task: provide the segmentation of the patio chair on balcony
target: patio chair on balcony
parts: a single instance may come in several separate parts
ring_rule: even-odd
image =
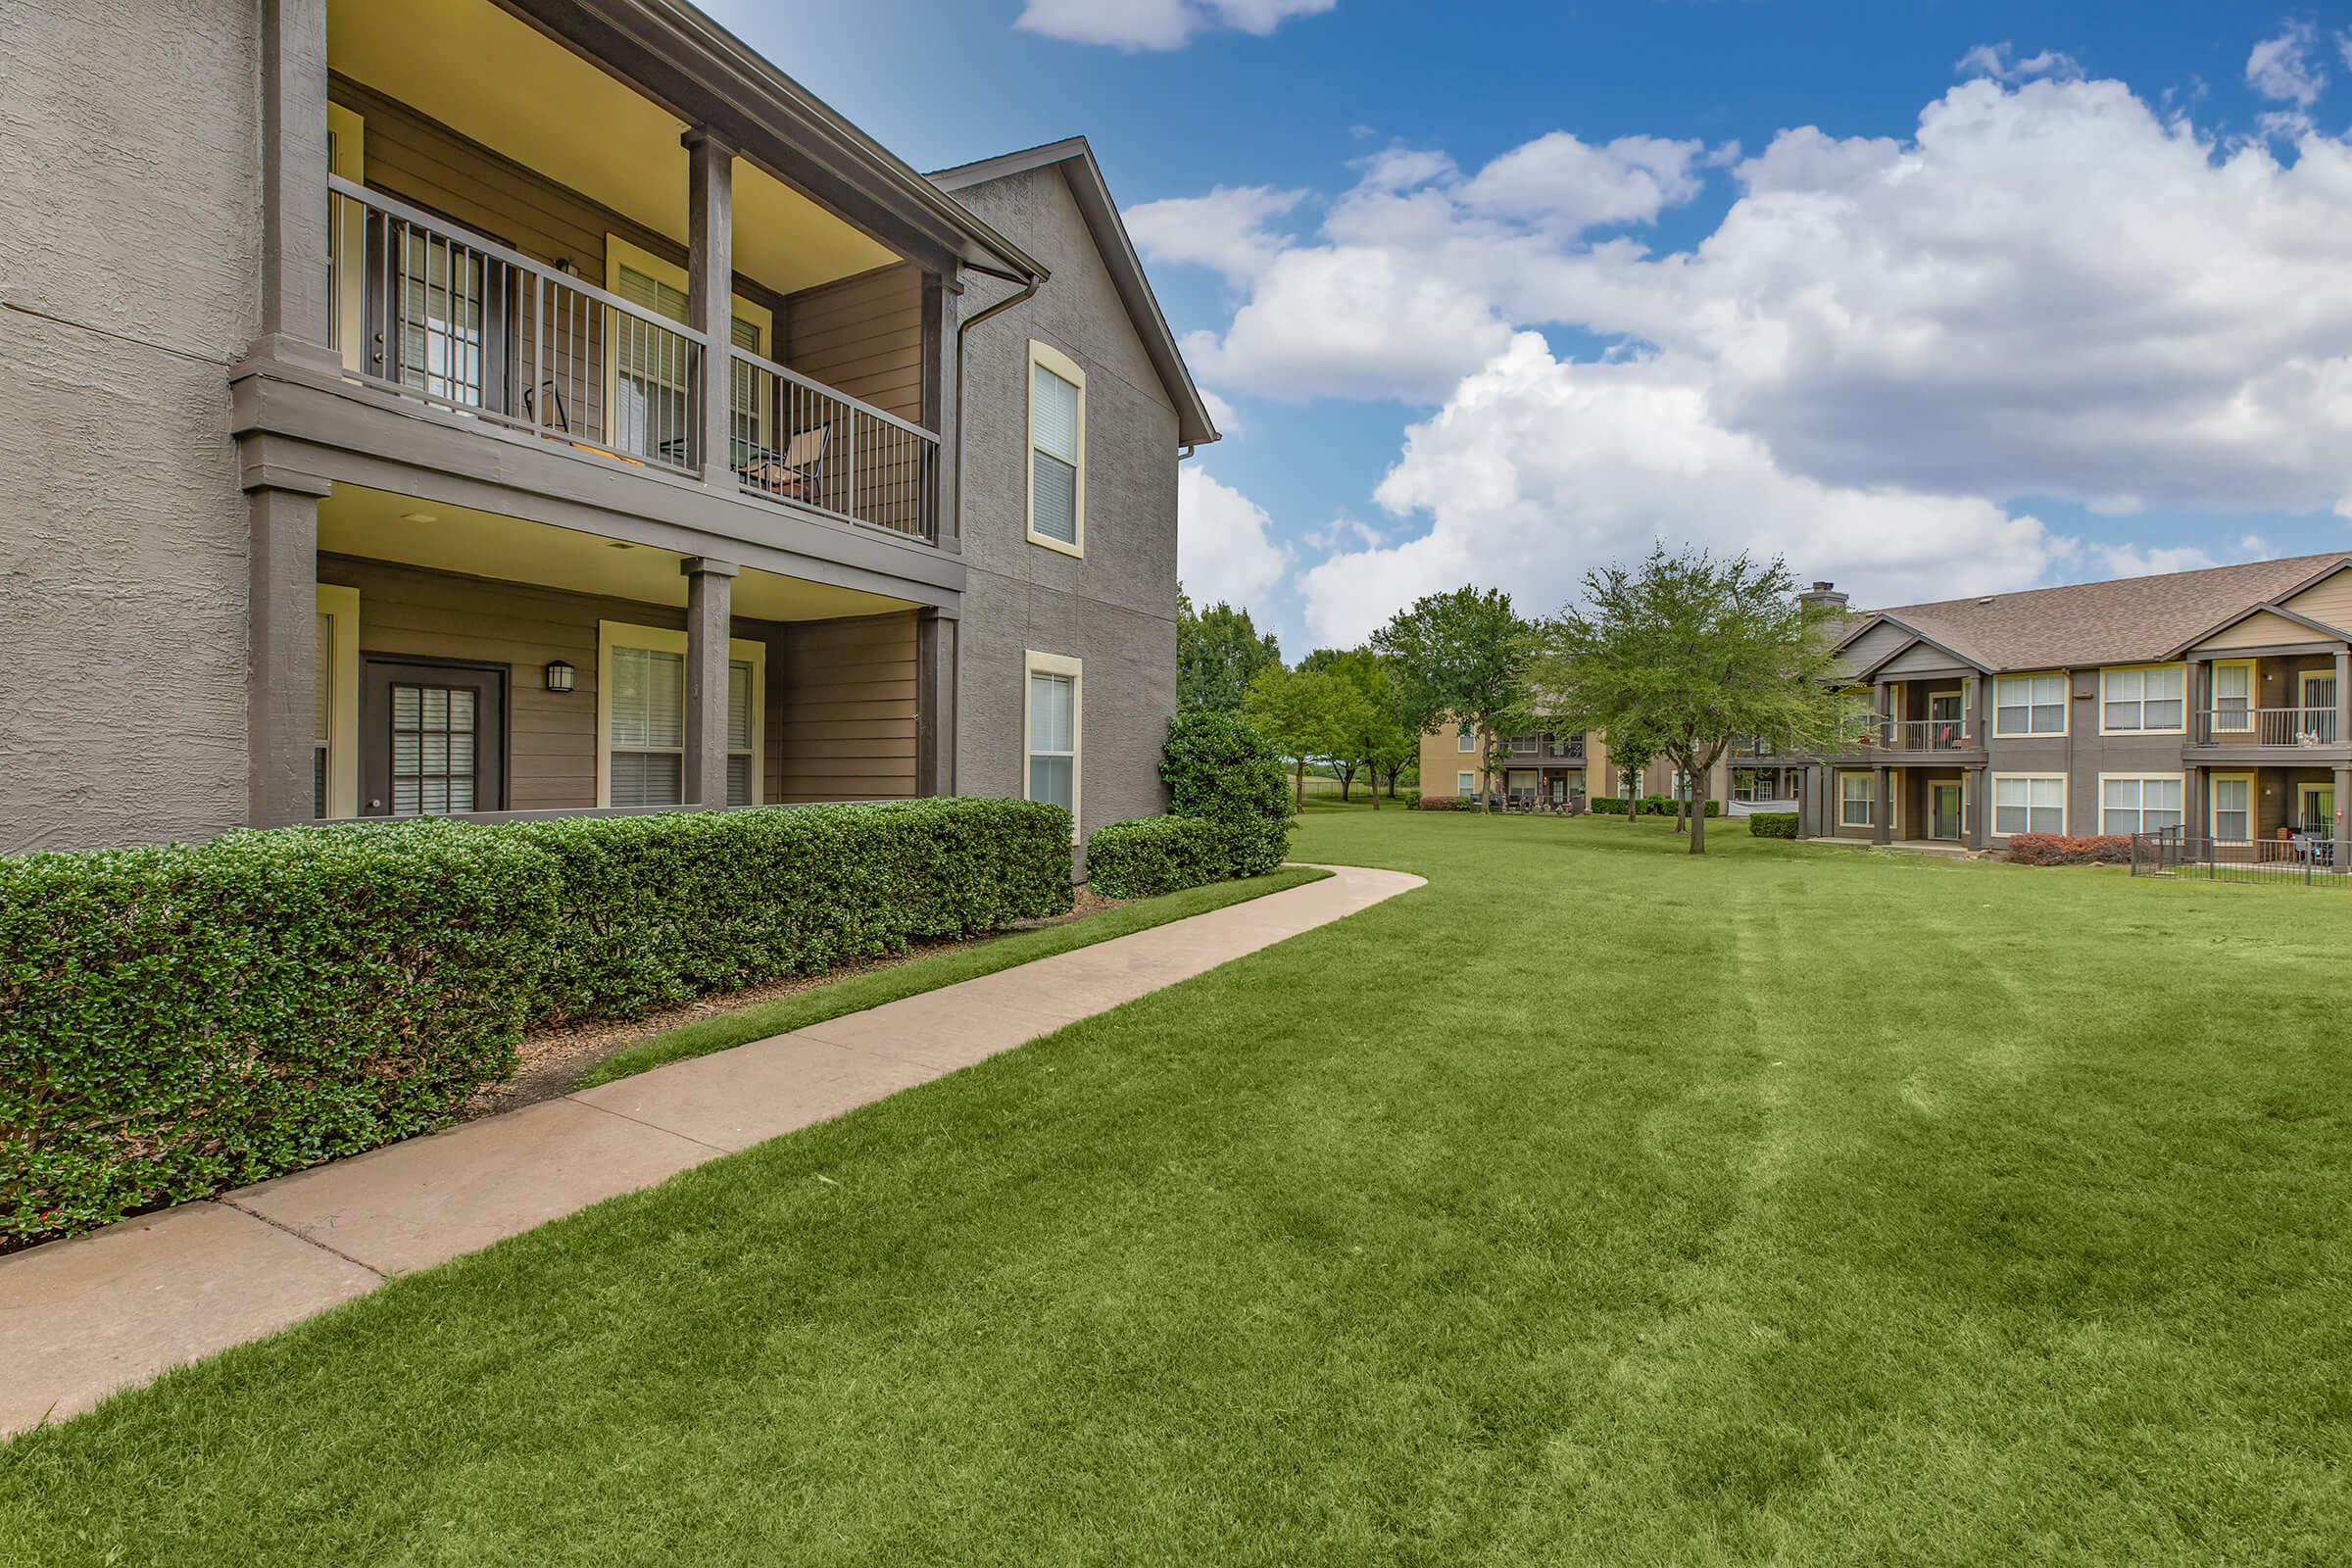
[[[816,491],[830,431],[826,425],[796,431],[782,454],[740,440],[733,443],[732,466],[747,485],[767,494],[805,500]]]

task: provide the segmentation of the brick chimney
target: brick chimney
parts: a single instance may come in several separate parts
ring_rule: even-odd
[[[1802,605],[1827,611],[1843,612],[1848,605],[1848,595],[1836,589],[1831,581],[1815,581],[1808,589],[1800,592],[1797,597]]]

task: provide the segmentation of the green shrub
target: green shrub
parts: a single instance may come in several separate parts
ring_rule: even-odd
[[[2014,863],[2044,865],[2130,864],[2132,842],[2130,835],[2071,835],[2025,833],[2008,836],[2005,857]]]
[[[1087,858],[1090,886],[1105,897],[1123,899],[1149,897],[1232,878],[1236,859],[1232,831],[1227,825],[1200,817],[1162,816],[1112,823],[1095,831],[1088,840]]]
[[[1064,912],[1071,907],[1070,816],[1059,807],[1003,799],[957,798],[717,812],[683,812],[611,818],[563,818],[505,827],[555,857],[560,872],[560,920],[538,1020],[634,1017],[698,996],[830,967],[849,959],[898,955],[917,940],[960,939],[1018,920]]]
[[[558,927],[557,866],[508,829],[422,822],[379,827],[231,834],[208,844],[0,858],[0,1241],[91,1229],[152,1205],[187,1200],[398,1139],[438,1124],[477,1087],[508,1072]]]
[[[1750,814],[1746,819],[1752,837],[1792,840],[1798,838],[1798,814],[1791,812],[1762,812]]]
[[[1422,795],[1409,804],[1409,808],[1427,811],[1451,811],[1468,809],[1471,803],[1459,796],[1442,795]]]
[[[508,1073],[525,1022],[634,1016],[663,1004],[1070,909],[1070,815],[1059,807],[1009,800],[956,799],[479,825],[431,822],[235,833],[204,845],[0,858],[0,1242],[68,1233],[389,1142],[442,1123],[475,1089]]]
[[[1159,764],[1160,777],[1170,791],[1169,815],[1204,818],[1224,825],[1229,831],[1236,876],[1266,874],[1279,867],[1287,855],[1291,826],[1289,790],[1281,757],[1254,726],[1235,714],[1192,710],[1173,718]]]

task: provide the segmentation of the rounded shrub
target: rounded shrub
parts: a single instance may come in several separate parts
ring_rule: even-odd
[[[1161,816],[1110,823],[1089,835],[1087,858],[1090,882],[1095,891],[1108,898],[1127,899],[1154,896],[1231,878],[1235,859],[1231,832],[1225,825],[1200,817]]]
[[[1793,840],[1798,837],[1798,815],[1792,812],[1763,812],[1750,814],[1746,819],[1751,837]]]
[[[1253,725],[1234,714],[1198,710],[1180,713],[1172,720],[1160,762],[1160,775],[1170,792],[1170,815],[1202,818],[1227,828],[1235,876],[1266,874],[1279,867],[1287,854],[1291,821],[1289,794],[1281,756]]]

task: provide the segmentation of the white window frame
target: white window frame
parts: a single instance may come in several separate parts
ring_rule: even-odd
[[[2140,804],[2135,812],[2140,820],[2135,832],[2153,831],[2145,826],[2144,787],[2146,783],[2169,781],[2180,785],[2180,812],[2183,828],[2187,821],[2185,809],[2187,795],[2184,773],[2176,772],[2101,772],[2098,776],[2097,816],[2099,834],[2103,836],[2110,832],[2107,822],[2107,785],[2112,781],[2136,781],[2142,786]]]
[[[1475,725],[1469,721],[1464,721],[1459,724],[1457,731],[1457,754],[1472,754],[1475,750]]]
[[[2218,772],[2208,774],[2206,790],[2208,807],[2207,835],[2210,841],[2252,844],[2256,835],[2259,794],[2257,774],[2251,771]],[[2247,797],[2245,811],[2246,831],[2244,838],[2227,838],[2219,832],[2218,822],[2220,813],[2217,786],[2226,782],[2235,782],[2245,784]]]
[[[2259,684],[2256,659],[2217,660],[2211,662],[2212,688],[2207,697],[2207,711],[2211,720],[2210,729],[2214,734],[2248,734],[2256,728],[2254,712],[2259,706]],[[2246,677],[2246,712],[2242,723],[2225,724],[2220,717],[2221,694],[2219,676],[2223,669],[2243,669]]]
[[[1838,770],[1838,825],[1841,827],[1875,827],[1878,808],[1877,779],[1874,773],[1855,770]],[[1862,820],[1856,821],[1849,816],[1847,808],[1853,803],[1847,795],[1846,784],[1848,780],[1860,780],[1866,788],[1862,803],[1865,808],[1865,814]]]
[[[2034,806],[2032,786],[2036,783],[2056,783],[2059,787],[2059,826],[2055,831],[2062,836],[2069,832],[2070,794],[2067,775],[2063,773],[1996,773],[1991,776],[1991,809],[1989,817],[1989,837],[2005,839],[2017,832],[2039,832],[2032,824],[2033,811],[2048,808]],[[2005,830],[2000,826],[2001,801],[2001,785],[2012,782],[2024,783],[2027,787],[2027,825],[2024,829]]]
[[[358,816],[359,654],[361,599],[357,588],[319,583],[316,585],[317,613],[329,621],[329,638],[317,650],[317,657],[325,663],[328,678],[327,771],[327,817],[342,818]]]
[[[1476,774],[1474,770],[1462,770],[1457,772],[1457,792],[1459,797],[1466,799],[1474,797],[1477,793]]]
[[[1994,676],[1992,699],[1993,735],[2001,739],[2058,739],[2066,737],[2070,727],[2071,684],[2064,670],[2045,670]],[[2060,727],[2053,731],[2035,731],[2031,728],[2033,709],[2050,705],[2034,702],[2032,682],[2053,680],[2058,681]],[[2004,706],[2025,709],[2029,727],[2023,730],[2002,728],[2000,715]],[[2001,689],[2014,683],[2027,683],[2027,702],[2003,705]]]
[[[2188,683],[2186,665],[2180,663],[2143,664],[2107,666],[2101,668],[2098,682],[2099,735],[2176,735],[2185,733],[2188,708]],[[2174,670],[2180,673],[2182,723],[2168,727],[2115,727],[2108,722],[2109,683],[2114,676],[2130,673],[2144,675],[2150,671]],[[2143,682],[2142,716],[2145,703]],[[2152,777],[2158,775],[2116,775]]]
[[[1029,742],[1033,733],[1033,676],[1040,674],[1068,676],[1072,683],[1071,812],[1073,820],[1072,843],[1077,843],[1082,835],[1084,727],[1083,712],[1083,660],[1027,649],[1022,673],[1023,712],[1020,736],[1022,799],[1032,799],[1030,761],[1034,755]]]
[[[1076,558],[1084,558],[1087,527],[1087,374],[1072,358],[1050,345],[1031,338],[1024,369],[1024,399],[1028,414],[1027,440],[1025,444],[1026,534],[1029,543]],[[1041,368],[1072,384],[1077,389],[1077,414],[1073,538],[1069,543],[1039,532],[1036,526],[1036,371]]]
[[[615,647],[687,655],[686,631],[601,619],[598,624],[598,671],[596,701],[596,739],[597,808],[612,807],[612,653]],[[764,805],[764,729],[766,643],[748,639],[729,638],[728,661],[749,662],[752,672],[751,712],[751,806]]]

